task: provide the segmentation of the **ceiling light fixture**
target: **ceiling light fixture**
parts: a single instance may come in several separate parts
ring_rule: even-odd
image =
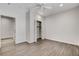
[[[63,7],[63,3],[62,3],[58,6]]]

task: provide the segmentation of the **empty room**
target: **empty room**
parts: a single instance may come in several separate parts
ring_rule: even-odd
[[[79,3],[0,3],[0,56],[79,56]]]

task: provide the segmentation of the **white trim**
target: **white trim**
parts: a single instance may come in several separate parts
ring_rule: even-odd
[[[78,44],[75,42],[69,42],[60,40],[54,39],[46,38],[46,39],[54,41],[58,41],[64,43],[70,44],[74,45],[79,46],[79,44]]]

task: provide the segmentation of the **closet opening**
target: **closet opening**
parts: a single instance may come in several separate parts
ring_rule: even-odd
[[[1,48],[12,47],[15,45],[15,38],[16,28],[15,19],[16,18],[12,17],[1,15]]]
[[[42,22],[41,21],[37,21],[37,42],[40,40],[42,40]]]

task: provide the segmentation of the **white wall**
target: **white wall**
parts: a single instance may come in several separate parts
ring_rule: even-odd
[[[26,34],[27,42],[30,42],[30,10],[28,8],[28,11],[26,13]]]
[[[34,8],[30,9],[30,39],[29,43],[37,42],[37,21],[38,17],[36,17],[40,14],[38,14],[39,8],[35,7],[37,8]],[[42,22],[44,22],[43,21],[43,17],[41,15],[40,17],[42,18],[38,19]],[[44,33],[43,32],[43,28],[42,31],[42,36]],[[43,25],[43,23],[42,23],[42,27]]]
[[[17,19],[15,19],[16,25],[16,44],[19,43],[24,42],[28,41],[26,42],[32,43],[36,41],[35,39],[36,37],[35,32],[36,34],[35,29],[35,19],[37,14],[38,8],[31,8],[30,10],[25,8],[26,7],[20,7],[23,5],[19,6],[13,5],[7,5],[5,4],[1,5],[0,3],[0,15],[2,15],[14,17]]]
[[[43,17],[42,22],[42,39],[45,39],[46,35],[46,27],[45,23],[46,19],[47,18]]]
[[[27,30],[26,26],[27,28],[26,23],[27,19],[26,18],[26,12],[27,12],[26,8],[21,7],[19,6],[13,5],[9,5],[3,4],[5,5],[0,5],[0,15],[2,15],[14,17],[16,18],[16,44],[19,43],[27,41],[26,36],[26,28]]]
[[[36,41],[35,38],[36,40],[35,29],[35,20],[37,12],[36,14],[37,10],[37,8],[33,8],[31,9],[30,10],[30,38],[29,43],[35,42]]]
[[[79,7],[75,7],[77,8],[74,8],[70,10],[59,13],[51,16],[45,19],[44,24],[45,22],[45,27],[46,31],[45,29],[45,35],[44,33],[45,38],[52,40],[63,42],[72,44],[79,45]]]

